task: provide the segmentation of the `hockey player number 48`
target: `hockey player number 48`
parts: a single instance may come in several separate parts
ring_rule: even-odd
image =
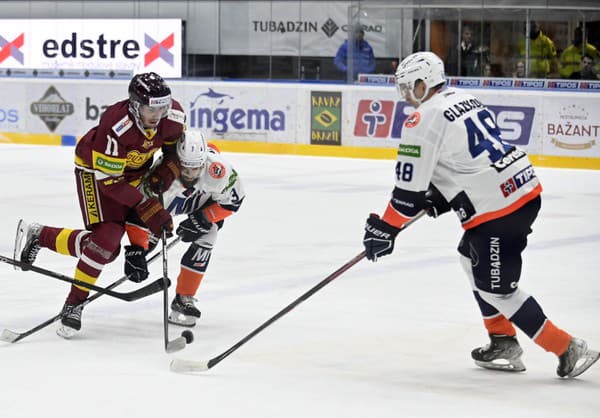
[[[488,152],[488,157],[493,164],[504,156],[512,148],[503,142],[500,136],[500,130],[497,126],[492,116],[488,110],[484,109],[477,113],[477,121],[470,117],[464,120],[467,132],[469,151],[472,157],[475,158],[483,152]]]

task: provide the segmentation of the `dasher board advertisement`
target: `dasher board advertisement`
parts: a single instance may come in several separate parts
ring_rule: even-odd
[[[181,19],[0,19],[0,68],[11,68],[99,70],[130,70],[134,73],[154,71],[164,77],[171,78],[181,77],[182,44]]]

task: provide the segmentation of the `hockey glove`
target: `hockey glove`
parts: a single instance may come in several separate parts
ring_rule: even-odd
[[[180,223],[176,231],[177,235],[179,235],[183,242],[191,242],[195,241],[210,231],[212,227],[212,223],[206,219],[202,209],[196,211],[189,214],[187,219]]]
[[[147,263],[145,255],[145,251],[141,246],[135,245],[125,246],[125,262],[124,271],[128,278],[130,280],[137,283],[141,282],[148,278],[149,274],[147,267]]]
[[[366,221],[365,230],[365,234],[363,240],[367,259],[375,262],[378,258],[392,253],[394,248],[394,242],[396,237],[400,230],[397,228],[380,219],[378,215],[372,213]]]
[[[163,227],[167,228],[167,235],[171,237],[171,232],[173,228],[172,218],[168,211],[164,209],[157,199],[153,198],[150,198],[138,204],[134,209],[142,221],[154,235],[161,236]]]
[[[428,189],[425,195],[425,210],[430,217],[435,218],[449,211],[450,211],[451,207],[449,203],[440,192],[433,184],[430,184]]]
[[[147,183],[151,191],[156,194],[166,191],[171,185],[173,181],[179,177],[180,173],[180,169],[176,161],[170,158],[164,158],[161,162],[152,172],[147,179]]]

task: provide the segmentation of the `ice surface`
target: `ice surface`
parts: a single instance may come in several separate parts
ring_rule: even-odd
[[[53,325],[15,344],[0,343],[0,417],[131,418],[177,417],[345,417],[448,417],[507,418],[598,417],[600,412],[600,365],[596,365],[578,379],[563,382],[555,374],[557,360],[519,333],[528,372],[516,375],[478,369],[470,359],[470,350],[488,339],[455,249],[462,231],[454,214],[418,222],[399,235],[394,254],[375,263],[360,262],[209,371],[195,376],[173,374],[168,368],[171,358],[206,360],[217,356],[360,252],[364,221],[370,211],[383,212],[393,185],[393,161],[240,154],[226,154],[246,183],[247,197],[239,213],[227,220],[217,243],[208,272],[197,295],[203,316],[194,330],[195,342],[176,354],[164,353],[161,293],[131,304],[104,295],[84,309],[82,333],[68,342],[57,336]],[[555,324],[587,340],[591,348],[600,349],[600,246],[600,171],[537,169],[545,189],[542,209],[526,252],[522,288],[536,297]],[[11,256],[16,225],[19,218],[55,226],[82,227],[73,177],[73,148],[0,145],[0,231],[0,254]],[[70,285],[2,264],[0,268],[0,328],[23,332],[59,312]],[[36,263],[71,276],[76,260],[42,250]],[[122,275],[122,256],[106,268],[97,285],[106,286]],[[178,261],[186,247],[181,243],[169,253],[170,276],[177,277]],[[151,265],[151,280],[162,276],[161,262]],[[118,291],[134,290],[139,285],[126,283]],[[171,326],[171,340],[184,329]]]

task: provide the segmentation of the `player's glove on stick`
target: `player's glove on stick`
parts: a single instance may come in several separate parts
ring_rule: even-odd
[[[125,262],[124,271],[128,278],[130,280],[137,283],[141,282],[148,278],[149,274],[147,267],[147,263],[145,255],[145,251],[141,246],[135,245],[125,246]]]
[[[449,203],[434,185],[430,184],[428,189],[425,195],[425,210],[428,216],[435,218],[451,210],[451,207]]]
[[[173,228],[172,218],[168,211],[164,209],[157,199],[153,198],[150,198],[138,204],[134,209],[142,221],[154,235],[161,236],[163,227],[167,228],[167,235],[171,237],[171,232]]]
[[[171,185],[173,181],[179,177],[180,173],[180,169],[176,161],[170,158],[164,158],[161,162],[152,172],[147,179],[147,183],[153,193],[158,194],[167,190]]]
[[[196,211],[189,214],[187,219],[180,223],[176,231],[177,235],[179,235],[183,242],[191,242],[195,241],[210,231],[212,227],[212,223],[206,218],[201,208]]]
[[[394,242],[396,237],[400,230],[397,228],[380,219],[378,215],[372,213],[366,221],[365,230],[365,234],[363,240],[367,259],[375,262],[378,258],[392,253],[394,248]]]

